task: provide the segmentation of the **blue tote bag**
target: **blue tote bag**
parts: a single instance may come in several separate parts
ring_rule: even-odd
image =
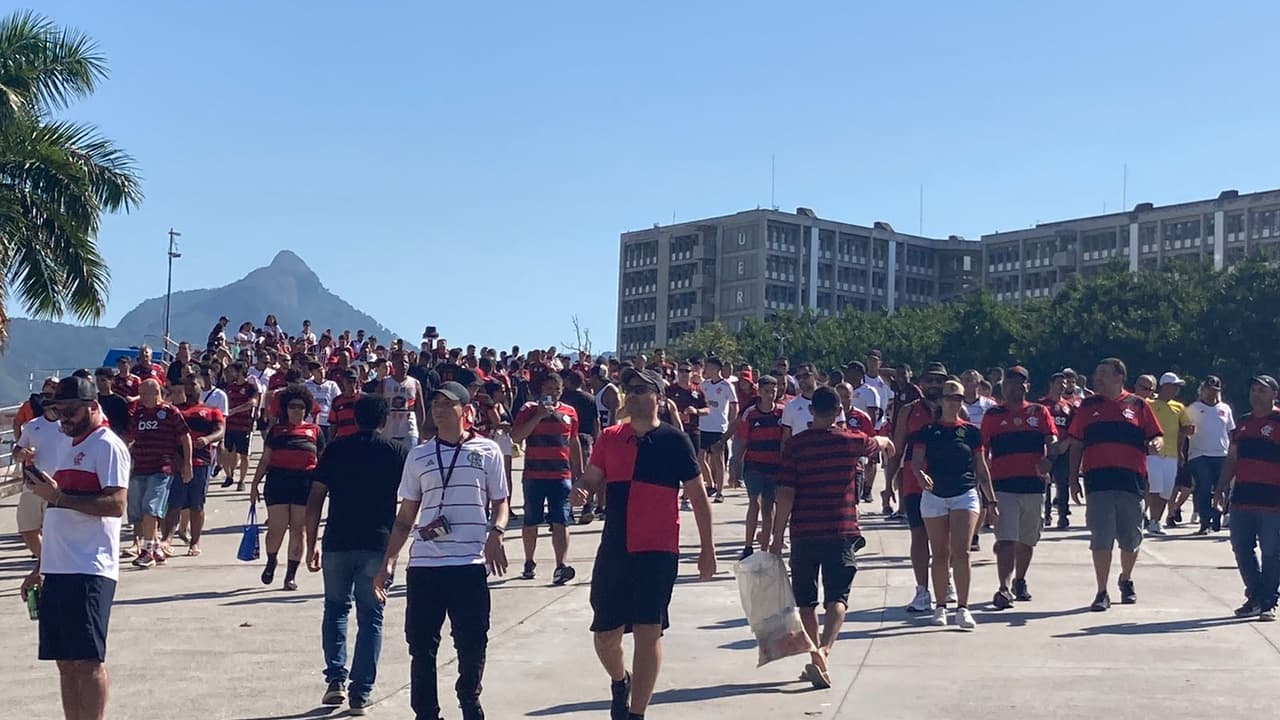
[[[237,557],[240,561],[251,562],[260,558],[259,528],[256,519],[256,506],[251,504],[246,523],[243,529],[242,539],[238,548]]]

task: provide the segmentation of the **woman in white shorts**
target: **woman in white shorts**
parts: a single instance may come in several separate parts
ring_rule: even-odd
[[[961,630],[974,630],[976,623],[967,606],[971,582],[970,549],[971,538],[977,527],[982,509],[981,497],[994,498],[988,467],[983,451],[980,428],[960,418],[964,397],[964,387],[957,381],[949,380],[944,384],[940,420],[923,428],[916,436],[913,455],[918,460],[911,466],[924,490],[920,505],[920,512],[925,524],[931,551],[931,572],[938,602],[934,612],[933,624],[943,626],[947,625],[946,596],[950,570],[953,575],[957,601],[956,624]],[[998,514],[995,502],[990,502],[990,508]]]

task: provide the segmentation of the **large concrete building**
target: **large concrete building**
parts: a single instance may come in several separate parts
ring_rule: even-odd
[[[899,233],[883,222],[866,227],[820,218],[812,211],[801,207],[794,213],[763,209],[626,233],[621,235],[617,350],[623,354],[660,347],[715,319],[736,330],[745,318],[809,308],[820,314],[839,313],[848,307],[890,310],[948,299],[978,286],[981,276],[981,249],[978,242],[955,237],[935,239]]]
[[[1156,207],[1150,203],[1140,203],[1131,211],[1039,224],[1032,228],[982,236],[982,284],[999,300],[1010,301],[1050,296],[1074,274],[1088,277],[1118,258],[1126,262],[1131,271],[1157,267],[1169,261],[1190,261],[1210,263],[1218,270],[1231,265],[1255,250],[1274,252],[1280,248],[1280,190],[1243,194],[1228,189],[1214,199]]]

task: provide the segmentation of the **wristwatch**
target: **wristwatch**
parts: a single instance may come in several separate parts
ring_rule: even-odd
[[[505,534],[506,528],[505,526],[501,526],[494,523],[490,522],[488,526],[488,532],[495,532],[495,531],[501,535]]]

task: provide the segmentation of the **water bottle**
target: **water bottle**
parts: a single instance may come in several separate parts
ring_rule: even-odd
[[[29,590],[27,596],[27,603],[30,620],[37,621],[39,617],[39,598],[40,590],[37,586]]]

